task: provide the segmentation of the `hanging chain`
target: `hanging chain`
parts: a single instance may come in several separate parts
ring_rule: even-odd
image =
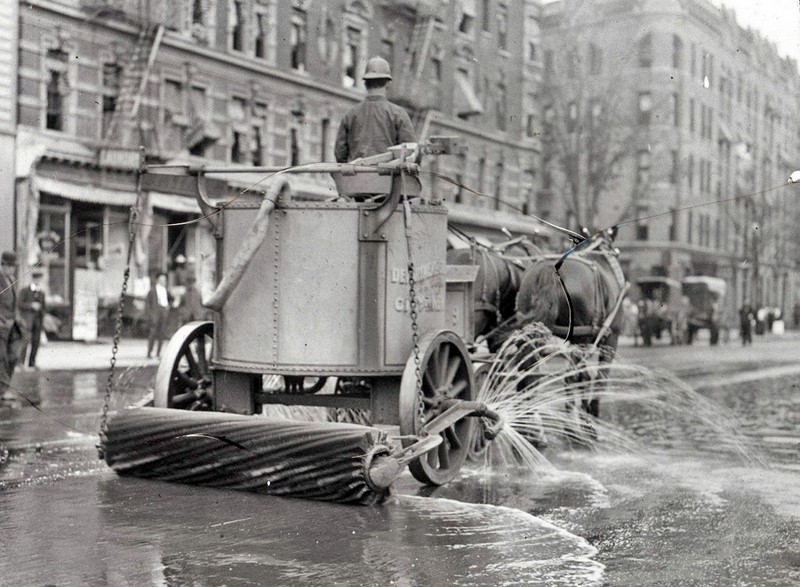
[[[422,391],[422,380],[420,354],[419,342],[418,307],[416,296],[414,270],[414,264],[410,256],[411,248],[409,245],[408,279],[409,289],[409,305],[411,322],[413,351],[414,355],[416,387],[418,402],[418,415],[420,424],[424,424],[424,405]]]
[[[112,350],[107,378],[104,393],[99,435],[102,440],[107,431],[107,423],[109,406],[114,384],[114,378],[120,339],[121,335],[126,294],[131,271],[131,261],[137,229],[137,219],[142,197],[141,177],[145,167],[144,149],[140,147],[139,160],[139,172],[137,176],[136,194],[136,200],[130,211],[129,218],[129,237],[126,263],[120,295],[115,314]],[[100,459],[105,459],[101,444],[98,444],[98,455]]]
[[[401,190],[402,194],[408,262],[407,267],[409,291],[409,312],[411,320],[413,353],[415,368],[415,384],[418,403],[417,402],[418,419],[421,427],[424,423],[424,415],[425,409],[423,400],[421,364],[419,341],[418,304],[416,295],[414,265],[412,257],[412,238],[411,223],[412,213],[405,185],[405,171],[401,167]],[[405,147],[401,156],[405,161]]]

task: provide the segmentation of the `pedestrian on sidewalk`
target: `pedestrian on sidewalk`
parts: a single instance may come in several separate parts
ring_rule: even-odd
[[[745,300],[739,311],[740,325],[740,336],[742,343],[742,347],[752,343],[753,324],[755,320],[755,312],[750,304],[749,300]]]
[[[0,402],[13,400],[15,397],[10,390],[11,381],[19,353],[19,342],[22,338],[17,313],[17,299],[15,287],[16,254],[7,250],[0,255]]]
[[[28,362],[27,367],[36,368],[36,358],[42,335],[42,328],[46,306],[44,290],[42,286],[42,270],[34,269],[32,273],[32,283],[22,290],[19,295],[19,308],[24,324],[25,344],[21,351],[20,361],[24,363],[29,346]]]
[[[151,277],[151,286],[146,298],[145,308],[148,321],[148,337],[147,358],[150,358],[156,341],[158,342],[156,356],[160,356],[163,340],[166,335],[166,330],[168,322],[170,309],[172,302],[171,295],[167,288],[167,274],[164,272],[159,272],[154,279]]]

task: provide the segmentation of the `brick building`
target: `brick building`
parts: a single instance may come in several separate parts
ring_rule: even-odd
[[[459,135],[469,149],[466,155],[429,163],[432,170],[527,211],[535,196],[540,145],[536,132],[537,96],[541,72],[537,4],[529,1],[476,0],[420,1],[342,0],[319,2],[295,0],[29,0],[19,15],[19,86],[17,139],[16,242],[29,264],[43,259],[52,303],[75,333],[75,305],[91,305],[94,290],[101,308],[116,299],[128,240],[126,221],[135,193],[136,146],[144,144],[149,162],[184,161],[283,166],[331,159],[340,116],[363,96],[361,74],[368,56],[379,54],[390,60],[396,77],[389,97],[409,107],[419,133]],[[172,226],[199,213],[194,201],[173,194],[151,192],[148,199],[135,260],[132,290],[137,297],[146,293],[149,272],[169,268],[178,254],[188,258],[206,286],[213,281],[213,241],[204,225]],[[537,227],[489,198],[476,196],[432,175],[429,186],[447,195],[454,223],[500,236],[499,227],[530,233]],[[332,195],[332,187],[325,179],[295,178],[294,190],[319,197]],[[52,246],[73,233],[66,245]]]
[[[797,262],[800,243],[795,227],[799,214],[794,187],[708,206],[687,207],[715,200],[728,200],[785,183],[790,173],[800,165],[800,81],[796,61],[779,56],[774,46],[755,32],[738,25],[733,12],[716,7],[706,0],[562,0],[544,6],[541,20],[543,52],[544,184],[537,207],[557,221],[603,226],[621,223],[618,243],[630,278],[655,273],[680,278],[693,273],[724,277],[732,290],[728,310],[733,311],[747,296],[755,303],[790,310],[800,297]]]

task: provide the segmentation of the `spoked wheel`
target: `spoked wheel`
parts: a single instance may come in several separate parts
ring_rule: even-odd
[[[213,344],[213,322],[197,321],[184,325],[172,336],[160,361],[156,376],[154,403],[155,407],[208,411],[213,409],[213,392],[210,366]]]
[[[444,401],[454,399],[470,401],[475,399],[476,389],[472,366],[466,347],[459,336],[450,331],[442,330],[428,333],[419,340],[419,369],[421,384],[418,395],[416,364],[414,353],[408,360],[402,377],[399,402],[401,435],[418,435],[424,425],[445,410]],[[414,477],[421,482],[430,485],[441,485],[448,482],[457,475],[467,456],[472,438],[473,418],[463,418],[440,433],[443,441],[440,445],[411,462],[409,468]],[[411,444],[414,440],[403,440],[405,445]]]
[[[488,447],[489,443],[483,436],[483,426],[473,426],[473,430],[472,439],[469,445],[468,459],[473,462],[480,461],[483,457]],[[479,394],[491,368],[490,363],[483,363],[474,369],[474,376],[476,388],[476,395]]]

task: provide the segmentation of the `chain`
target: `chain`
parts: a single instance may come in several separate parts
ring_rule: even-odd
[[[131,208],[129,216],[129,238],[126,262],[120,296],[115,315],[113,341],[109,369],[104,392],[99,434],[101,442],[107,431],[107,423],[110,400],[114,385],[115,370],[122,327],[126,293],[130,276],[131,260],[135,242],[138,211],[142,199],[141,178],[145,168],[144,148],[140,148],[139,170],[136,188],[137,195],[135,204]],[[105,459],[101,443],[97,446],[99,459]]]
[[[418,403],[418,419],[421,427],[424,423],[424,414],[425,410],[422,391],[422,379],[419,340],[418,309],[418,304],[416,296],[414,266],[412,255],[412,238],[411,223],[412,213],[405,185],[405,173],[401,168],[401,190],[403,198],[403,207],[405,226],[405,232],[408,260],[407,270],[408,274],[409,296],[409,312],[411,320],[413,353],[415,368],[415,384]],[[402,156],[405,160],[405,151],[403,147]]]
[[[414,263],[410,259],[410,246],[409,248],[408,276],[409,290],[409,303],[412,333],[412,339],[415,367],[416,389],[418,400],[418,415],[420,424],[424,424],[424,405],[421,386],[422,386],[422,380],[419,341],[419,333],[417,303],[415,286],[414,267]]]

